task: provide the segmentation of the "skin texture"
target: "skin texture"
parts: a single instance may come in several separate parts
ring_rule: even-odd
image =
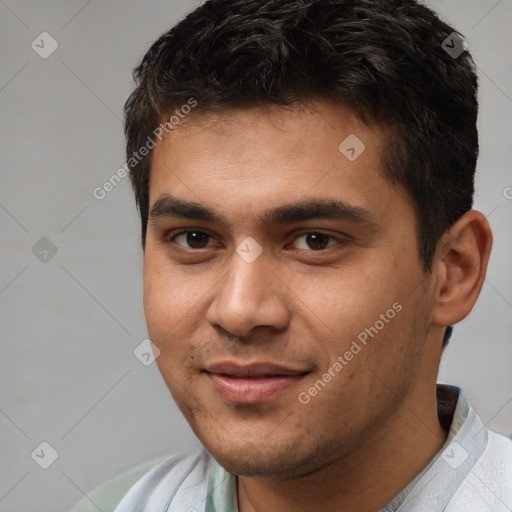
[[[484,216],[474,210],[461,218],[440,240],[431,275],[424,275],[418,253],[413,203],[403,188],[392,185],[383,177],[381,160],[386,128],[366,125],[344,106],[317,101],[313,109],[247,108],[225,114],[189,119],[157,144],[153,154],[150,184],[150,207],[167,195],[208,206],[224,219],[220,222],[180,218],[162,215],[149,219],[144,262],[144,306],[150,339],[162,351],[156,362],[176,403],[207,450],[231,473],[237,474],[240,511],[375,511],[387,504],[433,457],[447,438],[437,419],[435,388],[444,328],[468,315],[481,289],[491,245],[491,233]],[[273,362],[309,372],[296,383],[264,403],[232,403],[219,396],[204,369],[207,364],[226,360],[247,364],[257,361]],[[344,219],[309,219],[276,226],[263,225],[258,218],[264,210],[311,199],[334,199],[369,211],[373,223],[359,223]],[[306,405],[298,400],[299,393],[308,391],[349,348],[360,332],[374,325],[395,303],[402,307],[361,349]],[[351,133],[365,143],[365,149],[358,158],[350,162],[337,147]],[[263,249],[262,253],[250,264],[235,251],[250,235]],[[186,235],[174,236],[186,229],[211,235],[192,245]],[[307,234],[318,230],[330,236],[315,242],[326,246],[321,251]]]

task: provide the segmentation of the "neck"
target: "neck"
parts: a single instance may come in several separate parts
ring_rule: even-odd
[[[238,477],[238,499],[240,512],[269,512],[273,511],[290,512],[300,509],[316,512],[339,510],[346,512],[373,512],[385,506],[422,470],[441,448],[447,436],[438,420],[436,396],[433,392],[428,400],[418,400],[417,394],[412,392],[378,429],[368,435],[357,449],[348,454],[341,455],[327,467],[321,468],[312,473],[291,479],[281,479],[276,476],[254,477]]]

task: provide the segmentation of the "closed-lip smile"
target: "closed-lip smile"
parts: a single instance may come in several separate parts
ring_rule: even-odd
[[[224,399],[230,402],[242,404],[261,403],[269,400],[292,386],[302,379],[310,370],[286,366],[271,362],[255,362],[248,364],[242,364],[232,361],[223,361],[206,365],[205,371],[216,392]]]

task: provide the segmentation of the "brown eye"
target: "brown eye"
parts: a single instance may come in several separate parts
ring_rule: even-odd
[[[312,233],[306,235],[306,242],[309,246],[311,248],[315,250],[319,250],[327,248],[329,236],[319,233]]]
[[[192,230],[188,231],[184,231],[172,237],[171,240],[175,241],[179,246],[192,249],[200,249],[204,248],[208,246],[208,242],[211,236],[201,231],[195,231]],[[185,244],[176,242],[181,238],[185,240]]]
[[[308,250],[318,251],[323,250],[335,244],[336,243],[336,239],[330,235],[320,232],[310,232],[299,235],[296,240],[303,238],[305,242],[302,247],[296,247],[299,249],[304,250]],[[330,239],[335,242],[329,244]]]

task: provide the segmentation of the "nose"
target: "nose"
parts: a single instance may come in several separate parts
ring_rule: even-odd
[[[271,269],[270,264],[264,252],[255,260],[251,262],[245,261],[236,251],[229,262],[230,268],[218,284],[214,298],[207,312],[207,320],[211,325],[222,328],[235,336],[246,336],[253,328],[264,326],[282,329],[289,324],[289,314],[286,297],[286,287],[276,274],[276,270]]]

